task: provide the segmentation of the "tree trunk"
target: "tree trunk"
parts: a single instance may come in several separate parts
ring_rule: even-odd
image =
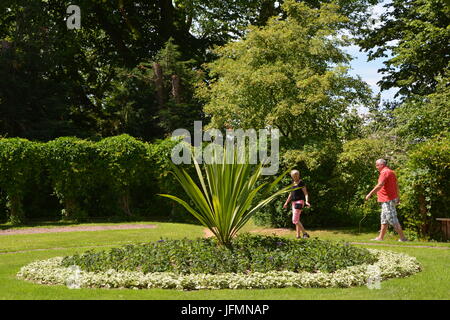
[[[175,16],[175,8],[174,8],[171,0],[159,0],[160,16],[159,26],[158,30],[158,34],[161,36],[163,43],[167,42],[171,36],[175,33],[175,28],[174,24]]]
[[[10,211],[10,214],[9,221],[14,224],[20,224],[24,222],[24,215],[22,205],[22,201],[20,196],[16,194],[9,196],[8,206]]]
[[[164,107],[164,93],[163,80],[163,76],[162,69],[160,64],[155,62],[153,65],[153,69],[155,76],[155,82],[157,94],[158,106],[161,111]]]
[[[129,190],[127,189],[121,196],[119,200],[120,202],[120,206],[125,214],[128,216],[132,216],[132,214],[130,208],[130,199]]]
[[[178,104],[181,103],[180,84],[180,78],[176,75],[172,75],[172,94],[176,103]]]
[[[77,205],[75,200],[70,198],[68,198],[64,200],[64,208],[63,215],[62,219],[65,220],[73,219],[75,215],[77,209]]]

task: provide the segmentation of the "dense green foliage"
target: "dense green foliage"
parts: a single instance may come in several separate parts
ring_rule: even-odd
[[[47,143],[39,143],[17,138],[4,138],[0,140],[0,185],[3,206],[8,210],[8,215],[0,218],[15,223],[23,222],[28,219],[51,218],[62,218],[72,220],[84,220],[97,217],[108,218],[119,216],[123,217],[157,215],[184,220],[176,209],[167,210],[168,202],[155,195],[160,192],[169,190],[177,196],[182,192],[182,188],[169,173],[170,153],[176,141],[164,140],[158,141],[153,144],[145,143],[126,135],[122,135],[101,140],[97,142],[70,137],[62,137]],[[167,212],[162,213],[163,208]]]
[[[116,135],[125,133],[147,140],[164,137],[170,130],[167,125],[181,120],[184,128],[192,117],[197,117],[202,106],[193,98],[173,104],[167,100],[161,111],[153,71],[139,69],[144,65],[160,61],[158,56],[171,38],[181,54],[178,61],[192,61],[191,67],[198,70],[204,62],[215,58],[212,48],[244,35],[249,24],[264,26],[270,17],[281,14],[280,1],[270,0],[183,0],[137,1],[119,0],[79,0],[75,2],[64,0],[39,1],[19,0],[5,0],[0,2],[0,107],[2,111],[0,118],[0,134],[47,141],[62,136],[76,136],[81,138]],[[341,14],[351,17],[348,26],[355,28],[367,19],[366,7],[378,0],[339,0]],[[66,9],[72,3],[81,8],[81,30],[68,30],[66,24]],[[191,79],[184,74],[174,74],[181,78],[181,90],[184,96],[189,96]],[[323,1],[305,0],[308,5],[316,7]],[[165,96],[170,97],[170,87],[165,87]]]
[[[343,197],[343,207],[339,208],[342,213],[347,216],[351,215],[369,217],[365,222],[367,224],[379,224],[379,217],[378,213],[380,206],[374,201],[367,203],[363,201],[368,192],[373,188],[377,181],[379,174],[374,165],[375,160],[382,158],[387,160],[390,167],[395,170],[396,168],[395,155],[393,143],[388,140],[372,138],[350,140],[343,145],[343,152],[338,155],[338,162],[335,170],[336,182],[336,193]]]
[[[17,138],[8,139],[2,138],[0,140],[0,187],[3,191],[3,196],[6,197],[6,205],[9,210],[9,220],[14,223],[20,223],[24,221],[25,213],[26,209],[23,202],[25,193],[30,190],[30,184],[38,179],[42,168],[42,164],[40,154],[42,149],[40,144],[33,143],[25,139]]]
[[[0,22],[0,105],[3,111],[0,121],[0,132],[31,139],[48,140],[67,135],[83,138],[127,133],[148,140],[159,138],[170,132],[165,125],[152,120],[159,115],[161,106],[157,103],[153,72],[147,72],[146,80],[137,70],[144,63],[157,63],[161,56],[157,54],[163,50],[171,35],[175,36],[177,43],[184,44],[181,50],[185,50],[180,62],[195,57],[201,62],[202,51],[195,47],[188,48],[185,35],[180,39],[175,27],[165,34],[166,23],[172,24],[167,19],[171,14],[160,16],[157,4],[143,1],[134,6],[128,1],[78,1],[82,11],[82,28],[78,30],[66,30],[65,11],[70,2],[63,0],[50,1],[2,1],[0,8],[1,15]],[[192,79],[178,74],[181,79],[180,90],[189,92]],[[196,116],[200,107],[194,100],[179,102],[196,106]],[[164,87],[164,94],[170,97],[170,88]],[[162,32],[154,32],[155,27]]]
[[[103,100],[105,115],[99,123],[100,131],[103,136],[115,135],[125,132],[133,136],[147,140],[167,134],[178,128],[191,128],[195,120],[202,120],[201,104],[194,96],[195,86],[204,76],[200,70],[195,70],[193,61],[183,61],[178,46],[173,45],[173,39],[169,39],[165,47],[158,53],[153,61],[144,61],[132,69],[124,68],[116,68],[117,75],[111,82],[111,87],[106,92]]]
[[[266,27],[259,28],[253,27],[243,40],[231,42],[217,50],[219,58],[208,65],[210,75],[217,77],[217,81],[213,81],[198,92],[207,102],[203,110],[212,117],[210,126],[216,128],[234,127],[239,128],[261,128],[268,125],[278,128],[284,137],[296,148],[322,140],[336,140],[343,135],[341,128],[349,116],[350,110],[361,103],[366,104],[370,101],[370,91],[365,83],[347,74],[349,58],[339,47],[350,43],[338,35],[338,29],[348,20],[338,13],[338,7],[334,5],[324,5],[319,9],[312,9],[303,4],[292,1],[286,1],[283,7],[287,15],[287,20],[271,19]]]
[[[102,169],[95,144],[92,142],[75,138],[60,138],[49,142],[45,146],[46,155],[43,157],[46,161],[50,179],[55,193],[63,207],[62,216],[69,219],[81,219],[86,218],[88,214],[83,207],[83,202],[88,199],[95,187],[102,179],[104,172]]]
[[[393,0],[385,5],[386,11],[381,17],[380,21],[376,21],[376,26],[371,26],[364,31],[359,43],[363,49],[369,50],[369,59],[392,56],[384,62],[386,67],[380,70],[385,75],[380,83],[383,90],[395,87],[399,88],[399,94],[408,97],[412,95],[427,95],[435,91],[439,76],[444,76],[449,66],[448,44],[450,40],[450,34],[448,28],[450,21],[450,8],[445,0]]]
[[[211,118],[210,126],[218,128],[261,128],[269,125],[278,128],[282,134],[281,145],[282,169],[298,168],[312,195],[312,209],[308,221],[309,225],[333,225],[350,222],[335,214],[335,207],[342,206],[342,196],[338,192],[339,178],[334,175],[337,160],[336,155],[342,152],[343,142],[360,136],[362,121],[353,109],[360,104],[372,104],[370,90],[364,82],[347,74],[350,58],[340,48],[349,43],[347,39],[339,36],[339,30],[349,20],[339,13],[339,7],[331,4],[324,4],[318,10],[294,1],[285,1],[282,7],[286,15],[286,20],[272,18],[264,28],[252,27],[242,40],[230,43],[216,50],[220,58],[208,64],[209,72],[218,79],[199,89],[199,95],[206,100],[205,111]],[[282,200],[278,199],[256,214],[259,222],[271,222],[273,226],[284,227],[290,225],[288,214],[282,207]]]
[[[423,96],[417,95],[412,96],[401,105],[393,110],[393,116],[396,122],[395,128],[391,131],[401,139],[403,144],[408,145],[413,145],[419,142],[425,141],[442,132],[449,131],[450,125],[450,89],[448,85],[448,75],[450,71],[448,71],[446,76],[438,78],[436,91],[428,95]]]
[[[448,190],[450,190],[450,133],[443,136],[438,136],[424,143],[418,145],[408,153],[408,159],[401,171],[401,182],[403,194],[401,207],[405,217],[405,225],[420,237],[428,237],[439,238],[440,223],[436,221],[436,218],[450,218],[450,213],[448,209],[450,206],[450,196]]]
[[[392,144],[381,139],[351,139],[343,145],[341,150],[332,149],[331,146],[318,152],[306,147],[301,151],[288,151],[285,156],[285,162],[299,168],[304,182],[310,195],[311,208],[303,209],[302,220],[305,226],[309,227],[358,225],[360,220],[364,217],[364,226],[374,226],[379,224],[379,207],[376,202],[364,203],[364,197],[373,187],[377,180],[378,174],[374,166],[375,160],[382,158],[393,160]],[[270,207],[257,214],[257,222],[261,224],[268,224],[279,227],[289,227],[293,226],[290,218],[291,214],[291,208],[283,209],[283,204],[286,199],[279,199]],[[285,185],[291,183],[291,179],[287,178],[284,181]]]
[[[161,140],[177,128],[192,129],[194,120],[202,120],[204,125],[224,129],[276,127],[280,130],[280,172],[296,166],[307,185],[312,206],[301,218],[307,227],[356,225],[361,221],[373,227],[379,223],[379,208],[374,200],[363,204],[364,195],[376,184],[375,159],[386,158],[399,177],[402,203],[398,208],[399,217],[411,236],[439,238],[435,218],[447,216],[448,188],[445,181],[449,171],[445,145],[450,125],[448,31],[449,9],[444,0],[394,0],[387,3],[379,21],[369,22],[369,5],[381,2],[377,0],[237,0],[233,1],[177,0],[145,1],[77,0],[82,12],[82,29],[67,30],[64,11],[71,2],[64,0],[39,1],[5,0],[0,3],[0,135],[8,138],[19,137],[31,140],[0,139],[0,219],[20,222],[28,219],[51,218],[83,219],[97,217],[146,215],[156,212],[180,221],[189,217],[183,207],[155,195],[162,192],[182,198],[185,189],[170,174],[170,151],[175,141]],[[354,43],[351,38],[374,59],[385,58],[384,77],[380,83],[382,89],[398,88],[402,100],[381,102],[373,97],[367,84],[348,73],[350,58],[341,47]],[[255,214],[258,222],[279,227],[291,226],[290,211],[282,208],[284,199],[277,198]],[[183,169],[195,174],[195,167],[184,165]],[[291,179],[284,177],[280,188],[288,185]],[[363,106],[370,110],[362,115],[358,110]],[[42,145],[32,141],[51,141]],[[261,183],[270,181],[271,177],[264,177]]]
[[[106,164],[106,173],[109,186],[117,196],[119,200],[120,206],[126,215],[131,215],[130,206],[130,197],[131,199],[130,189],[133,185],[137,185],[144,180],[151,179],[151,175],[148,174],[148,166],[146,144],[126,135],[106,138],[97,143],[99,158],[103,160]]]
[[[308,240],[290,240],[279,237],[257,236],[245,234],[233,239],[231,247],[219,246],[217,239],[173,240],[162,239],[156,242],[137,245],[129,245],[100,252],[88,251],[83,254],[65,257],[62,265],[66,266],[77,265],[84,271],[106,271],[110,269],[121,271],[141,271],[145,273],[158,272],[173,272],[182,274],[199,273],[217,274],[231,272],[235,273],[266,272],[273,270],[288,270],[294,272],[306,271],[311,272],[332,272],[347,267],[367,263],[373,263],[376,259],[365,249],[357,248],[344,243],[338,243],[316,239]]]

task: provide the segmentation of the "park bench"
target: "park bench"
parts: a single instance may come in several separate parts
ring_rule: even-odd
[[[445,240],[449,240],[450,238],[450,218],[437,218],[435,219],[441,222],[441,229]]]

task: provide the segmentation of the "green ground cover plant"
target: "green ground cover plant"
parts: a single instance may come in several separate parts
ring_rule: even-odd
[[[350,266],[375,262],[376,258],[367,250],[351,246],[345,243],[337,243],[316,239],[308,240],[293,240],[280,237],[242,234],[233,240],[230,247],[220,246],[217,240],[212,238],[204,239],[160,240],[150,243],[135,245],[127,245],[101,252],[89,251],[79,255],[68,256],[64,258],[62,265],[66,267],[75,265],[86,271],[106,271],[112,269],[118,271],[140,271],[144,273],[159,272],[171,272],[183,274],[190,274],[205,273],[212,274],[232,272],[239,273],[262,272],[288,270],[294,272],[306,271],[311,272],[332,272]]]

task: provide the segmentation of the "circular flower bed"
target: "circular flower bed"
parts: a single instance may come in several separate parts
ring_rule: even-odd
[[[43,284],[66,285],[73,287],[114,288],[132,288],[136,289],[153,288],[182,289],[188,290],[201,289],[237,289],[297,287],[344,287],[357,286],[396,277],[404,277],[420,271],[420,266],[415,258],[402,254],[379,250],[371,250],[353,247],[346,244],[313,239],[309,240],[290,240],[276,237],[254,236],[245,235],[237,237],[230,248],[220,247],[212,239],[184,240],[161,240],[155,243],[127,246],[106,251],[94,252],[90,251],[83,254],[64,258],[60,257],[34,262],[22,268],[18,274],[19,278]]]

